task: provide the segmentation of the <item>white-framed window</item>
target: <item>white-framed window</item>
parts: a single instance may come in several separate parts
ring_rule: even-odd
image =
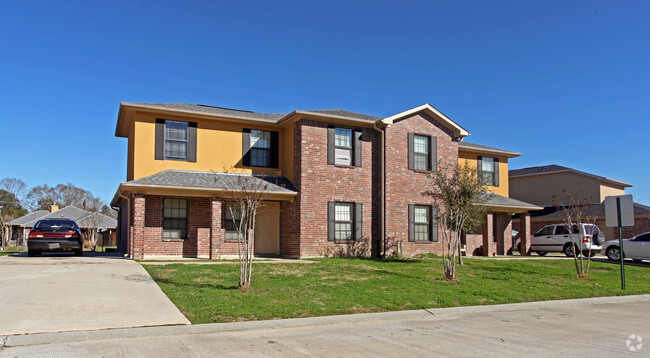
[[[174,160],[187,160],[188,136],[188,122],[168,120],[165,121],[164,140],[164,158]]]
[[[271,132],[267,131],[251,129],[250,134],[251,147],[250,150],[250,158],[252,166],[267,167],[271,166]]]
[[[352,146],[353,132],[351,129],[343,128],[335,128],[335,164],[342,165],[352,165]]]
[[[414,205],[414,241],[429,241],[431,237],[430,233],[431,221],[431,206],[423,205]]]
[[[430,137],[423,135],[419,135],[415,134],[413,138],[413,164],[415,170],[422,170],[424,171],[429,170],[429,149],[430,145],[429,143]]]
[[[337,202],[335,205],[335,224],[334,222],[335,229],[334,240],[350,240],[354,239],[353,234],[353,203],[341,203]]]
[[[483,180],[485,185],[495,186],[496,165],[498,165],[495,158],[487,157],[481,157],[481,171]]]

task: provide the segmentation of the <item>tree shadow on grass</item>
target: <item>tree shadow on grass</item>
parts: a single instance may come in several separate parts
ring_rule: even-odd
[[[156,283],[178,287],[189,287],[201,289],[212,288],[210,289],[229,290],[237,290],[239,289],[238,285],[232,285],[228,286],[220,284],[202,283],[197,282],[187,283],[186,282],[180,283],[179,282],[164,278],[155,278]]]

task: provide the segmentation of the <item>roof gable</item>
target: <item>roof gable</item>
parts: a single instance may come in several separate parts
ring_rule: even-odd
[[[425,113],[436,119],[446,127],[452,131],[456,137],[464,137],[470,135],[470,133],[462,127],[453,121],[429,104],[428,103],[423,105],[394,115],[386,118],[380,121],[386,125],[389,125],[421,112]]]

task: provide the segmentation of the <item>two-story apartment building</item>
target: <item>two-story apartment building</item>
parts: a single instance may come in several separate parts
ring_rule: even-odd
[[[494,192],[488,205],[491,211],[483,228],[473,235],[468,235],[468,245],[476,246],[472,252],[485,255],[506,251],[511,221],[506,216],[538,208],[507,198],[507,159],[519,154],[461,142],[470,133],[428,104],[385,118],[338,110],[294,111],[290,113],[268,114],[189,104],[142,104],[120,103],[115,136],[128,138],[127,176],[116,192],[112,205],[119,209],[119,249],[133,258],[157,256],[222,257],[237,254],[237,238],[227,197],[238,190],[237,184],[243,180],[264,182],[267,193],[264,206],[258,211],[255,254],[294,257],[320,256],[351,243],[370,242],[375,255],[379,255],[386,241],[399,242],[402,252],[407,255],[442,251],[442,245],[431,200],[420,193],[431,185],[427,176],[439,163],[450,164],[463,160],[473,163],[484,177],[492,175]]]

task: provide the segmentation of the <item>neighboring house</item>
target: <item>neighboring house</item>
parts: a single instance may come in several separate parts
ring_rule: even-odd
[[[264,114],[209,106],[178,103],[148,104],[120,103],[115,136],[128,138],[126,181],[120,185],[110,205],[118,209],[118,249],[133,258],[158,256],[221,257],[237,254],[237,235],[232,229],[227,193],[238,190],[235,178],[268,183],[268,199],[258,213],[254,254],[293,257],[319,256],[359,243],[369,243],[377,256],[384,242],[399,243],[403,254],[441,253],[442,245],[431,200],[420,193],[432,186],[428,176],[438,165],[459,163],[459,153],[465,153],[473,163],[472,153],[488,158],[499,158],[497,179],[490,209],[499,214],[489,213],[485,233],[486,249],[478,254],[492,254],[508,234],[511,226],[509,215],[537,207],[507,199],[507,159],[518,154],[461,142],[469,132],[428,104],[386,118],[382,118],[340,110],[298,110],[284,114]],[[489,176],[489,159],[481,162],[482,171]],[[501,217],[495,225],[494,215]]]
[[[103,236],[104,246],[115,246],[117,243],[117,220],[103,214],[95,212],[90,212],[74,206],[70,206],[60,209],[54,204],[50,210],[39,210],[16,219],[10,222],[12,229],[12,239],[15,243],[18,239],[21,245],[25,245],[30,230],[39,220],[49,218],[65,218],[75,220],[83,233],[90,228],[100,229]],[[98,246],[102,243],[98,241]]]
[[[625,188],[633,186],[630,184],[558,165],[547,165],[513,170],[509,170],[510,188],[510,197],[542,206],[550,206],[558,204],[571,204],[563,191],[566,190],[573,196],[577,203],[601,203],[607,195],[625,195]]]
[[[546,207],[542,210],[531,212],[531,229],[535,232],[548,224],[562,222],[564,216],[557,206],[570,205],[574,204],[565,194],[565,190],[573,196],[575,203],[584,205],[584,212],[596,218],[596,224],[605,234],[606,238],[613,239],[618,237],[617,229],[605,227],[604,200],[606,196],[619,195],[625,195],[625,189],[634,185],[558,165],[547,165],[513,170],[509,170],[510,186],[510,197]],[[634,206],[635,220],[635,226],[624,228],[623,233],[625,237],[630,237],[650,230],[650,208],[635,202]]]

